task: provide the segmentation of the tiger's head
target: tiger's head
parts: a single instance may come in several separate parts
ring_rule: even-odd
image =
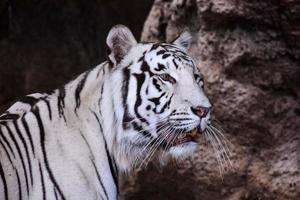
[[[109,60],[114,66],[111,78],[113,101],[115,115],[118,126],[117,141],[123,148],[122,152],[128,151],[127,159],[133,155],[133,162],[141,163],[153,155],[159,156],[166,155],[170,155],[175,158],[188,156],[194,151],[197,145],[196,139],[198,135],[205,130],[210,121],[210,115],[211,105],[203,89],[203,78],[201,74],[192,59],[187,53],[190,43],[191,37],[188,32],[184,32],[176,39],[171,43],[137,43],[129,29],[121,25],[117,25],[110,30],[107,39],[107,44],[111,52],[109,56]]]

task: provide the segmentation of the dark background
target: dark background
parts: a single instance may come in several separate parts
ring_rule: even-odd
[[[105,42],[106,36],[110,28],[116,24],[123,24],[128,26],[132,31],[137,39],[139,39],[143,24],[152,5],[153,0],[131,0],[127,1],[121,0],[64,0],[60,1],[46,0],[41,1],[37,0],[0,0],[0,113],[4,111],[13,101],[22,96],[30,93],[39,92],[44,92],[55,88],[71,79],[76,75],[104,61],[106,54],[106,47]]]

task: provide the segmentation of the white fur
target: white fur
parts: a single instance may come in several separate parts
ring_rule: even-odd
[[[185,116],[172,115],[173,111],[188,113],[190,125],[183,128],[190,130],[200,125],[200,118],[191,112],[191,107],[200,106],[210,107],[211,106],[201,87],[195,82],[193,74],[196,69],[191,59],[184,53],[190,44],[190,35],[186,32],[176,40],[173,45],[168,47],[172,56],[165,59],[157,55],[158,50],[150,51],[154,44],[137,44],[128,28],[121,26],[116,26],[110,32],[107,39],[107,43],[111,50],[110,59],[114,66],[110,66],[109,62],[105,62],[99,65],[92,70],[79,76],[74,80],[63,87],[65,91],[63,115],[58,107],[61,92],[56,89],[52,95],[40,94],[31,95],[37,99],[44,98],[50,103],[52,120],[45,101],[40,100],[32,107],[27,104],[18,102],[9,109],[8,113],[23,116],[28,123],[35,148],[34,152],[29,148],[30,156],[33,172],[33,186],[29,187],[29,198],[25,191],[25,181],[19,158],[14,159],[12,165],[8,164],[8,157],[0,147],[0,161],[4,168],[5,174],[13,174],[7,178],[9,199],[17,199],[18,194],[16,174],[14,168],[20,169],[20,173],[23,199],[43,199],[39,169],[39,163],[42,169],[46,193],[46,199],[55,199],[55,187],[46,166],[41,141],[45,144],[47,161],[56,182],[66,199],[101,199],[107,195],[109,199],[118,199],[117,188],[112,175],[105,146],[120,171],[127,172],[150,160],[149,153],[151,145],[147,145],[151,139],[146,137],[140,132],[134,129],[133,123],[137,123],[144,131],[148,131],[152,138],[160,137],[161,132],[157,132],[156,124],[164,120],[168,122],[177,121],[175,125],[184,126],[178,119]],[[159,148],[153,153],[154,157],[164,161],[170,156],[177,159],[182,159],[192,154],[197,146],[193,141],[185,144],[171,147],[167,149]],[[168,73],[177,80],[176,85],[165,82],[158,78],[159,74],[154,76],[142,71],[142,64],[145,62],[153,72],[159,63],[167,67],[163,73]],[[124,69],[130,69],[126,102],[126,109],[132,120],[125,130],[123,120],[125,109],[123,102]],[[157,82],[165,93],[159,105],[156,105],[148,99],[156,98],[162,93],[157,90],[153,84],[154,79],[160,80]],[[34,112],[38,107],[43,126],[45,138],[43,142],[37,118]],[[80,106],[75,97],[77,86],[86,78],[80,94]],[[29,147],[29,139],[25,135],[25,129],[20,119],[16,121]],[[139,75],[144,78],[137,97],[138,79]],[[209,119],[209,115],[201,120],[201,128],[205,128],[206,124]],[[105,191],[99,183],[95,169],[99,172]],[[8,133],[2,125],[1,130],[6,138],[10,138]],[[171,98],[169,106],[163,112],[164,104]],[[184,56],[187,61],[179,61],[176,57]],[[177,70],[171,59],[175,59],[179,67]],[[24,153],[24,148],[18,138],[18,143]],[[12,121],[7,120],[8,126],[13,127]],[[148,121],[148,125],[139,118],[139,116]],[[136,103],[139,98],[141,102],[136,109]],[[149,105],[153,106],[150,110],[145,108]],[[154,113],[153,108],[155,112],[162,111],[158,114]],[[143,62],[138,61],[142,57]]]

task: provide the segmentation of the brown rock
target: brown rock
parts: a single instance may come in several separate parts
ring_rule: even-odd
[[[190,29],[194,37],[194,41],[190,51],[206,79],[206,89],[214,106],[214,115],[222,124],[227,133],[226,137],[231,141],[233,168],[220,176],[218,164],[214,156],[212,148],[204,142],[193,158],[179,166],[169,166],[163,169],[157,169],[151,165],[148,170],[139,172],[135,179],[130,179],[130,186],[125,187],[124,196],[128,199],[194,199],[209,200],[228,199],[232,200],[269,199],[300,199],[300,77],[299,59],[300,53],[300,1],[292,0],[262,1],[257,0],[247,1],[221,0],[156,0],[145,24],[142,36],[142,41],[170,41],[186,27]]]

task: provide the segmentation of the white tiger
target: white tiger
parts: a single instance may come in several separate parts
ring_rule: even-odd
[[[154,157],[159,158],[166,156],[177,158],[186,157],[193,153],[197,145],[195,139],[199,133],[203,132],[210,123],[210,111],[211,105],[203,90],[203,79],[194,63],[187,53],[191,38],[189,33],[184,32],[172,44],[162,43],[137,43],[129,29],[122,25],[117,25],[110,30],[106,42],[111,51],[106,61],[93,69],[82,74],[72,81],[49,94],[35,94],[29,95],[17,102],[0,117],[0,199],[9,200],[74,199],[82,200],[103,199],[113,200],[118,198],[118,172],[126,172],[146,163]]]

